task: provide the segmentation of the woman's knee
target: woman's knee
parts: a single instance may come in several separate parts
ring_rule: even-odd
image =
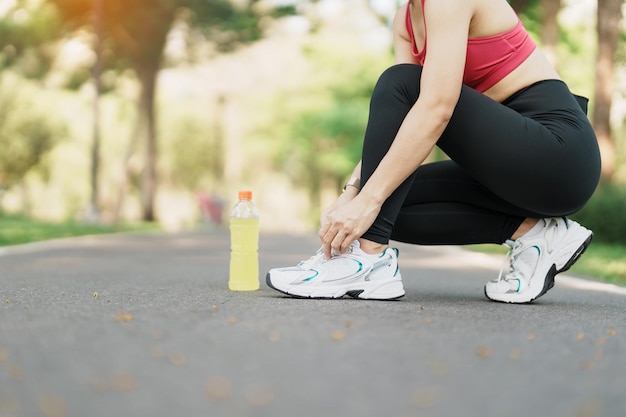
[[[381,95],[386,96],[390,94],[397,98],[399,93],[401,97],[411,101],[415,101],[419,95],[420,82],[422,70],[422,66],[411,64],[397,64],[386,69],[380,76],[373,92],[373,99]]]

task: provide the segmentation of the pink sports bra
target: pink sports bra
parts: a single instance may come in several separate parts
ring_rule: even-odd
[[[467,52],[463,83],[475,89],[480,92],[484,92],[501,80],[515,69],[529,57],[536,47],[535,43],[530,37],[520,21],[513,29],[503,33],[485,37],[468,39]],[[422,51],[417,50],[410,14],[410,5],[407,5],[406,20],[406,25],[412,44],[412,52],[420,65],[424,64],[427,49],[426,34]],[[425,0],[421,0],[423,10]],[[424,26],[426,32],[426,23],[424,18]]]

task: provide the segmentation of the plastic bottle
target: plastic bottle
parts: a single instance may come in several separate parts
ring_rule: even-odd
[[[238,193],[239,201],[232,210],[230,218],[231,251],[230,268],[230,273],[228,285],[230,290],[235,291],[253,291],[259,289],[259,275],[258,252],[259,228],[259,213],[256,207],[252,201],[252,191],[241,191]]]

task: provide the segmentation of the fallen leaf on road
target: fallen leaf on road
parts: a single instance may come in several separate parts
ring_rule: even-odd
[[[477,356],[481,358],[485,358],[489,357],[491,353],[491,349],[487,346],[479,346],[476,351]]]
[[[612,336],[613,336],[617,335],[617,331],[615,329],[611,328],[612,329],[608,329],[608,334]]]
[[[5,302],[6,304],[10,304],[11,302],[11,300],[10,299],[6,299]]]
[[[68,416],[68,408],[64,400],[57,396],[46,396],[39,399],[38,403],[39,409],[41,413],[44,417],[64,417]]]
[[[579,339],[579,341],[584,339],[584,334],[585,333],[581,332],[579,334],[578,332],[577,339],[578,341]]]
[[[8,352],[5,350],[1,348],[0,349],[0,363],[6,362],[8,359]]]
[[[345,332],[340,330],[334,330],[331,336],[332,340],[336,341],[340,341],[344,339],[345,337]]]
[[[233,316],[233,318],[232,316],[229,320],[229,322],[232,324],[236,324],[238,322],[238,318]]]
[[[117,322],[129,322],[133,320],[133,315],[125,312],[121,310],[119,310],[116,315],[115,320]]]
[[[532,333],[527,334],[529,335],[527,336],[528,340],[532,340],[536,338],[534,337],[536,337],[534,333],[530,332]]]
[[[113,389],[119,392],[127,393],[134,391],[137,387],[137,381],[135,377],[129,373],[125,372],[118,372],[111,375],[110,380],[111,385]]]
[[[208,397],[213,400],[219,401],[227,399],[231,395],[232,391],[232,385],[230,381],[225,378],[220,377],[216,377],[208,380],[205,385],[205,391]]]
[[[93,297],[96,298],[97,298],[99,294],[97,293],[99,292],[94,291],[93,293]]]

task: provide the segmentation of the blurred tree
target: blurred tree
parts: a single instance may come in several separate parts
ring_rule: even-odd
[[[511,5],[516,12],[520,13],[526,10],[531,4],[535,2],[535,0],[509,0],[510,5]]]
[[[47,119],[41,111],[37,111],[36,106],[28,100],[23,98],[23,91],[19,95],[16,88],[6,87],[4,81],[0,86],[0,199],[4,192],[17,185],[22,185],[26,175],[37,168],[45,177],[46,169],[44,161],[46,156],[53,148],[63,134],[64,129],[59,125]]]
[[[602,157],[602,179],[610,182],[615,172],[615,150],[616,146],[611,134],[610,116],[612,104],[616,53],[620,36],[620,25],[622,18],[622,10],[623,0],[598,0],[597,13],[597,31],[598,43],[595,85],[595,97],[592,118],[593,125],[597,135]]]
[[[158,152],[157,141],[155,100],[157,85],[157,77],[163,62],[163,53],[169,32],[178,18],[185,18],[190,25],[200,28],[207,38],[214,42],[220,51],[229,51],[241,44],[259,39],[262,35],[259,21],[262,14],[278,16],[290,11],[290,8],[268,9],[258,6],[263,3],[257,0],[234,2],[227,0],[106,0],[101,3],[101,17],[99,21],[102,29],[103,42],[116,56],[115,64],[123,67],[128,66],[135,72],[141,86],[138,102],[139,126],[138,131],[145,137],[145,164],[142,178],[141,193],[144,220],[151,221],[156,218],[154,206],[157,184],[157,158]],[[57,6],[67,30],[75,30],[90,26],[94,10],[94,1],[77,0],[46,0]]]
[[[307,104],[298,103],[298,98],[291,96],[276,103],[275,110],[281,119],[272,121],[271,131],[275,133],[278,125],[285,124],[287,131],[276,152],[276,162],[278,169],[290,177],[294,185],[307,188],[311,203],[311,221],[319,220],[319,207],[323,207],[322,190],[339,190],[361,157],[362,141],[367,123],[369,103],[373,88],[380,73],[392,63],[392,56],[384,53],[363,51],[356,48],[350,49],[347,44],[339,44],[335,38],[324,40],[323,35],[320,39],[312,42],[305,52],[312,65],[311,75],[307,77],[309,91],[301,95],[307,97]]]
[[[54,123],[47,119],[42,112],[36,110],[36,103],[26,97],[24,89],[19,91],[15,80],[7,77],[4,70],[14,68],[25,78],[42,79],[50,69],[55,57],[55,49],[49,42],[50,37],[60,37],[61,30],[52,8],[48,7],[40,7],[24,0],[16,0],[5,7],[0,15],[0,99],[0,198],[9,189],[19,185],[24,185],[24,177],[34,170],[38,170],[45,178],[47,171],[45,161],[46,156],[58,141],[64,130],[58,123]]]
[[[56,50],[50,42],[51,39],[58,39],[62,36],[61,27],[57,19],[53,8],[42,6],[26,0],[15,0],[6,7],[0,17],[0,70],[15,67],[25,78],[40,79],[47,74],[55,58]]]

